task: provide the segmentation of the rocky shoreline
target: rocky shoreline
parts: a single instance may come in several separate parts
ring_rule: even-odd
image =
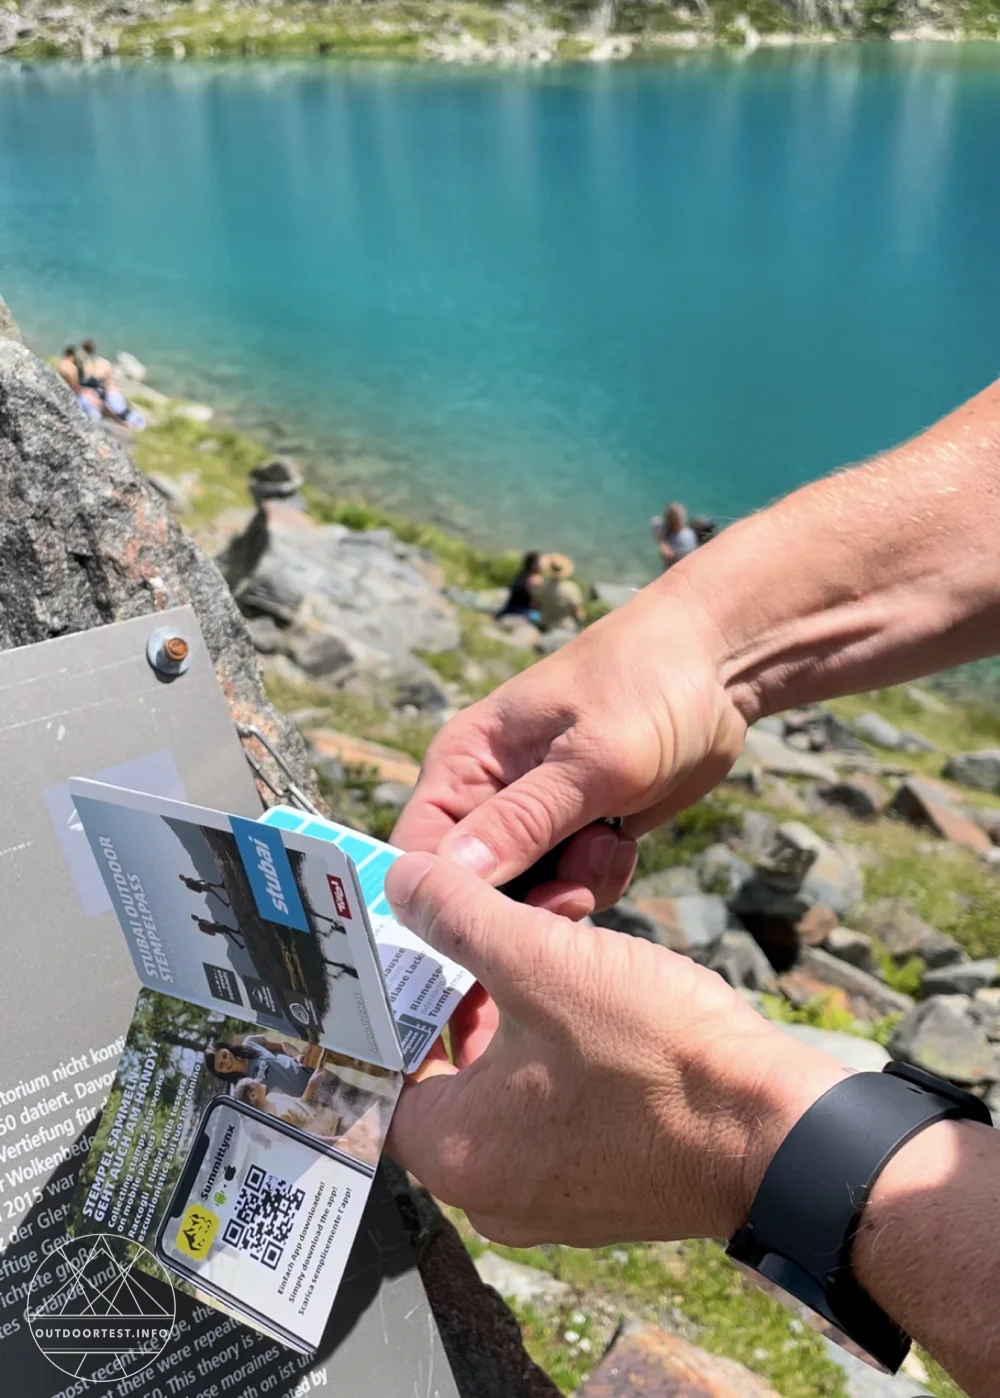
[[[863,39],[953,41],[1000,38],[1000,20],[985,0],[602,0],[595,4],[568,0],[499,4],[470,0],[416,6],[403,0],[370,0],[360,5],[299,0],[248,5],[231,0],[100,0],[95,3],[20,0],[11,8],[0,10],[0,55],[23,60],[70,58],[91,62],[119,58],[326,57],[389,58],[450,63],[542,66],[558,62],[619,62],[723,45],[751,51],[757,48]]]

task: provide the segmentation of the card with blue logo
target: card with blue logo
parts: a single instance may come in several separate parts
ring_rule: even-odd
[[[362,889],[351,855],[331,839],[76,778],[69,788],[140,978],[145,987],[393,1070],[416,1064],[415,1041],[404,1055]],[[429,1031],[421,1031],[420,1059],[430,1044]]]

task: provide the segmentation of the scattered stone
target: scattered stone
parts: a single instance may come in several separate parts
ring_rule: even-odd
[[[655,942],[660,940],[660,928],[655,919],[638,908],[630,899],[622,898],[615,904],[605,909],[594,911],[591,915],[593,921],[596,925],[606,927],[624,934]]]
[[[246,626],[258,655],[273,655],[283,651],[286,641],[285,629],[278,625],[274,618],[266,615],[262,615],[258,617],[246,619]],[[318,710],[318,715],[323,716],[324,711]]]
[[[402,810],[409,800],[414,788],[411,784],[395,781],[386,781],[378,784],[372,793],[372,801],[375,806],[397,810]]]
[[[136,357],[126,351],[122,351],[117,355],[116,368],[119,377],[123,377],[137,383],[143,383],[147,376],[146,366]]]
[[[758,720],[752,727],[753,733],[766,733],[775,735],[779,738],[783,738],[785,734],[785,724],[781,716],[766,716]]]
[[[284,634],[285,646],[290,659],[311,679],[335,682],[354,670],[357,659],[357,651],[348,638],[332,630],[295,630]]]
[[[965,959],[965,953],[957,941],[922,920],[911,905],[903,899],[881,899],[866,909],[862,916],[862,927],[881,943],[899,965],[914,956],[920,957],[929,968],[951,965]]]
[[[926,971],[922,979],[921,987],[924,997],[936,995],[973,995],[977,992],[997,984],[1000,980],[996,958],[975,961],[967,961]]]
[[[4,299],[0,296],[0,339],[10,340],[18,343],[22,343],[22,335],[20,329]]]
[[[534,649],[542,655],[550,655],[574,639],[578,633],[575,629],[565,628],[556,628],[535,637]]]
[[[158,472],[149,472],[146,476],[147,481],[160,496],[165,499],[175,514],[181,514],[188,508],[190,501],[188,493],[177,480]]]
[[[392,675],[389,684],[389,693],[394,707],[400,710],[410,708],[422,713],[442,716],[451,706],[451,697],[441,678],[424,662],[412,659]]]
[[[779,826],[770,849],[756,864],[758,878],[781,892],[796,893],[806,907],[819,903],[830,908],[842,918],[860,904],[863,892],[863,880],[852,851],[834,847],[800,821],[788,821]]]
[[[887,804],[888,798],[887,794],[878,782],[865,772],[859,771],[849,777],[844,777],[834,785],[818,787],[818,794],[825,803],[846,809],[854,818],[867,820],[876,818]]]
[[[728,929],[723,934],[705,964],[736,989],[743,988],[758,992],[777,993],[779,989],[777,978],[764,952],[748,932],[736,929]]]
[[[986,749],[952,756],[945,764],[942,775],[946,778],[975,789],[995,794],[1000,793],[1000,749]]]
[[[496,1290],[506,1300],[520,1304],[559,1303],[570,1299],[573,1290],[568,1284],[558,1280],[542,1270],[503,1258],[488,1249],[474,1263],[481,1280]]]
[[[786,738],[806,738],[805,750],[817,752],[833,751],[844,754],[866,755],[868,750],[865,744],[855,736],[850,727],[822,705],[812,705],[796,710],[790,711],[784,715],[784,729]]]
[[[831,909],[821,904],[815,904],[804,912],[795,925],[795,931],[799,944],[803,946],[820,946],[839,926],[836,913]]]
[[[304,731],[303,736],[315,758],[334,757],[345,767],[359,766],[373,769],[381,779],[415,785],[419,775],[419,765],[408,755],[377,743],[328,729],[312,728]]]
[[[630,894],[633,899],[666,897],[671,898],[699,895],[702,891],[697,871],[691,866],[675,866],[641,878],[635,881],[630,888]]]
[[[792,1006],[797,1009],[805,1009],[818,1002],[848,1017],[855,1017],[855,1010],[846,992],[800,970],[791,970],[779,976],[779,986],[782,993]]]
[[[302,474],[294,460],[286,456],[277,456],[255,467],[249,473],[248,483],[251,495],[258,504],[267,500],[280,500],[291,501],[301,505],[299,493],[304,482]]]
[[[1000,988],[995,987],[977,990],[974,995],[971,1010],[974,1016],[982,1026],[988,1039],[995,1041],[1000,1040]]]
[[[636,587],[618,583],[598,582],[593,584],[593,590],[598,601],[613,609],[624,605],[639,591]]]
[[[940,751],[939,745],[918,732],[911,730],[901,730],[901,751],[913,753],[935,753]]]
[[[709,957],[727,927],[728,913],[724,900],[716,895],[699,894],[675,897],[633,898],[633,903],[639,913],[650,919],[656,928],[655,940],[662,945],[703,962]]]
[[[876,746],[891,750],[902,750],[903,744],[901,731],[887,720],[875,712],[867,711],[854,720],[853,727],[855,733]]]
[[[538,629],[525,617],[511,615],[497,619],[496,628],[498,635],[514,648],[529,650],[534,648],[539,638]]]
[[[826,1053],[848,1068],[858,1071],[880,1072],[890,1059],[888,1052],[875,1041],[852,1034],[822,1029],[815,1026],[779,1023],[778,1028],[802,1043]]]
[[[767,811],[748,809],[743,812],[739,818],[739,837],[742,851],[748,859],[755,861],[765,855],[772,843],[778,827],[778,819]]]
[[[977,1023],[970,1010],[970,1001],[960,995],[938,995],[922,1002],[905,1014],[892,1033],[888,1046],[892,1058],[905,1061],[964,1086],[993,1082],[1000,1078],[1000,1053],[989,1041],[981,1024]]]
[[[760,730],[759,725],[754,725],[747,731],[744,752],[766,771],[773,774],[806,777],[832,785],[838,780],[836,770],[830,762],[814,754],[799,752],[787,745],[784,740],[773,733]]]
[[[830,931],[823,942],[823,949],[833,956],[854,966],[875,977],[880,969],[875,950],[873,939],[865,933],[839,926]]]
[[[762,778],[763,768],[745,750],[736,760],[723,779],[727,784],[743,786],[752,794],[759,795],[762,789]]]
[[[1000,846],[1000,808],[974,808],[968,812],[975,821],[988,835],[994,846]]]
[[[577,1398],[632,1398],[637,1394],[657,1395],[661,1398],[778,1398],[773,1390],[762,1380],[734,1361],[707,1353],[681,1338],[650,1326],[633,1324],[628,1327],[577,1391]]]
[[[702,888],[705,892],[719,894],[727,898],[732,897],[743,883],[752,878],[752,868],[750,864],[732,851],[723,843],[719,842],[708,847],[695,858],[695,864]]]
[[[799,961],[799,969],[806,975],[812,977],[826,985],[842,989],[850,998],[852,1006],[858,1018],[877,1017],[906,1011],[914,1004],[910,997],[892,989],[864,970],[819,948],[807,947],[802,950]]]
[[[892,813],[919,827],[930,828],[947,840],[984,855],[992,848],[989,836],[967,816],[957,809],[953,802],[953,793],[941,783],[925,778],[910,777],[901,783],[888,809]]]

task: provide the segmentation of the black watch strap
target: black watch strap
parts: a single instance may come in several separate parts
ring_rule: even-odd
[[[747,1225],[732,1236],[727,1249],[729,1255],[799,1299],[839,1329],[889,1371],[895,1372],[905,1357],[911,1340],[855,1281],[849,1265],[851,1249],[863,1207],[878,1176],[893,1155],[919,1131],[943,1119],[969,1119],[991,1125],[990,1112],[980,1099],[930,1074],[904,1064],[890,1063],[882,1073],[855,1073],[836,1084],[806,1111],[779,1147],[760,1184]]]

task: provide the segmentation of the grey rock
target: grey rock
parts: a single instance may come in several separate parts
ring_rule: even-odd
[[[921,988],[924,996],[957,994],[970,996],[996,984],[1000,980],[996,959],[966,961],[926,971],[922,979]]]
[[[990,1087],[987,1092],[984,1099],[991,1113],[994,1128],[1000,1129],[1000,1082]]]
[[[753,733],[767,733],[783,739],[785,732],[785,724],[781,716],[766,716],[758,720],[753,726]]]
[[[909,903],[902,899],[882,899],[866,909],[861,919],[863,928],[882,944],[897,963],[902,964],[913,956],[919,956],[929,968],[951,965],[965,959],[965,952],[954,939],[923,921]]]
[[[918,732],[911,730],[902,730],[900,734],[900,750],[912,753],[932,753],[940,751],[939,745],[935,743]]]
[[[765,855],[772,843],[778,827],[778,820],[768,812],[749,809],[740,815],[739,827],[741,849],[748,859],[757,860]]]
[[[322,630],[292,631],[286,639],[287,652],[291,660],[310,678],[331,681],[342,678],[352,671],[357,661],[357,651],[342,633]]]
[[[421,661],[413,660],[397,670],[390,681],[390,693],[395,708],[402,709],[409,707],[426,714],[441,714],[450,707],[451,698],[440,677],[427,665]]]
[[[116,364],[116,376],[119,380],[123,377],[137,384],[142,384],[147,376],[147,368],[138,358],[126,351],[122,351],[117,355]]]
[[[861,714],[853,723],[854,732],[861,737],[879,747],[891,750],[901,750],[903,745],[900,730],[877,713],[868,711]]]
[[[408,802],[413,791],[413,786],[403,782],[388,781],[377,784],[372,793],[372,801],[377,806],[397,810],[402,810]]]
[[[353,532],[340,525],[319,526],[306,515],[279,501],[258,507],[245,529],[231,540],[218,561],[244,611],[269,613],[282,622],[306,621],[313,630],[326,630],[366,647],[369,659],[408,663],[414,651],[438,652],[457,649],[461,640],[454,606],[420,571],[426,563],[419,551],[398,543],[388,531]]]
[[[660,942],[661,930],[655,919],[635,906],[630,899],[622,898],[615,904],[605,909],[593,912],[591,916],[595,925],[610,928],[628,935],[654,942]]]
[[[179,482],[159,472],[149,472],[146,478],[150,484],[167,502],[178,513],[183,512],[190,502],[188,493]]]
[[[974,995],[971,1010],[972,1014],[982,1026],[988,1038],[992,1041],[1000,1041],[1000,986],[978,990]]]
[[[778,1027],[800,1042],[830,1055],[847,1067],[857,1071],[879,1072],[890,1059],[888,1052],[873,1040],[842,1032],[825,1030],[809,1025],[800,1025],[779,1023]]]
[[[891,989],[869,973],[819,948],[806,946],[802,949],[798,964],[801,971],[823,984],[844,990],[851,998],[864,1001],[878,1016],[908,1011],[914,1005],[911,997]]]
[[[0,339],[4,339],[19,343],[22,343],[22,335],[10,309],[4,299],[0,296]]]
[[[702,890],[698,875],[695,869],[689,866],[675,866],[635,880],[630,889],[631,898],[676,897],[698,895]]]
[[[981,1024],[977,1023],[970,1010],[970,1001],[961,995],[933,996],[917,1005],[905,1015],[893,1031],[888,1046],[892,1058],[908,1062],[963,1086],[994,1082],[1000,1077],[1000,1052],[989,1041]]]
[[[558,1280],[542,1270],[509,1260],[487,1250],[475,1262],[476,1269],[482,1281],[496,1290],[504,1299],[521,1305],[558,1304],[572,1297],[572,1289],[569,1284]]]
[[[733,897],[739,888],[752,877],[752,867],[748,862],[731,851],[728,846],[720,842],[709,846],[696,857],[694,865],[697,871],[702,889],[706,892],[719,894],[727,898]]]
[[[831,785],[837,781],[837,770],[830,761],[814,754],[796,751],[775,734],[760,730],[757,724],[747,732],[744,752],[771,774],[808,777]]]
[[[873,939],[863,932],[838,926],[827,935],[823,943],[823,949],[832,955],[872,975],[878,975],[879,965],[875,950]]]
[[[286,640],[286,631],[270,616],[263,615],[258,617],[246,619],[246,627],[258,654],[273,655],[283,650]]]
[[[508,589],[501,588],[478,591],[450,586],[446,589],[446,596],[456,605],[465,609],[494,615],[505,602]],[[517,619],[513,617],[498,618],[498,625]],[[533,628],[534,633],[537,638],[537,629]]]
[[[790,711],[783,716],[785,737],[788,742],[794,738],[806,741],[794,744],[804,750],[817,752],[832,751],[848,754],[865,754],[868,750],[865,744],[855,736],[850,727],[822,705],[813,705]]]
[[[598,600],[610,608],[615,609],[627,603],[639,590],[635,587],[618,583],[598,582],[593,585],[594,592]]]
[[[519,649],[532,650],[539,638],[539,632],[537,627],[525,617],[509,615],[498,619],[496,625],[497,636],[511,646]]]
[[[777,993],[779,989],[777,978],[766,956],[749,932],[736,929],[727,929],[722,935],[705,964],[735,988],[744,988],[758,992]]]
[[[845,777],[831,786],[818,787],[818,794],[823,802],[846,810],[857,819],[874,819],[886,805],[887,797],[873,777],[864,772],[856,772],[853,776]]]
[[[1000,749],[987,749],[953,756],[945,764],[942,775],[961,784],[975,789],[992,793],[1000,793]]]
[[[863,892],[862,874],[851,851],[834,847],[800,821],[788,821],[778,827],[771,848],[756,864],[757,878],[782,892],[797,894],[807,906],[821,904],[832,909],[840,917],[846,916],[860,904]]]
[[[549,655],[560,649],[574,639],[578,633],[575,629],[565,628],[556,628],[538,636],[535,642],[535,648],[541,655]]]
[[[938,715],[948,715],[953,712],[952,707],[936,695],[916,686],[907,686],[905,693],[908,698],[926,712]]]
[[[277,456],[251,469],[249,474],[248,483],[251,495],[258,504],[268,500],[297,501],[303,482],[303,476],[296,463],[291,457]]]

